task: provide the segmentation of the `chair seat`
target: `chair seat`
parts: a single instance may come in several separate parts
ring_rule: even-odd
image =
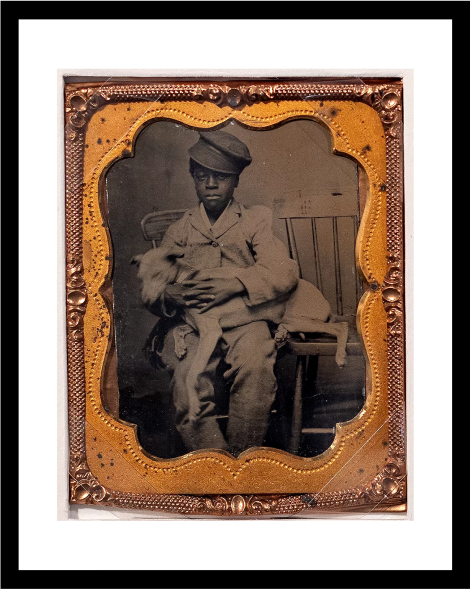
[[[288,339],[286,344],[288,352],[301,356],[335,356],[337,351],[337,344],[334,339],[326,338],[315,338],[303,340],[300,338],[295,338],[293,337]],[[347,355],[354,356],[358,356],[363,355],[363,351],[361,343],[357,342],[348,342],[346,346]]]

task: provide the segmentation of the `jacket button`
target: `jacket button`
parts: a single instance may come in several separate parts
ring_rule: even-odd
[[[213,241],[212,244],[213,247],[218,247],[219,244],[217,243],[219,242]]]

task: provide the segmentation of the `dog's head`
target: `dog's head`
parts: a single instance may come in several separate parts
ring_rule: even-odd
[[[142,298],[145,304],[151,303],[159,298],[168,284],[174,283],[183,272],[187,272],[189,268],[184,262],[184,248],[176,245],[168,247],[159,247],[151,250],[142,255],[134,256],[131,261],[132,264],[136,264],[138,267],[137,277],[142,281]]]

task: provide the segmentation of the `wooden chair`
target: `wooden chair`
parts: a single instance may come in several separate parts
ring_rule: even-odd
[[[355,327],[355,315],[344,316],[344,293],[341,268],[340,243],[338,228],[338,223],[344,219],[341,223],[351,222],[353,238],[347,248],[353,266],[355,269],[355,246],[358,224],[357,216],[351,215],[339,215],[309,216],[305,214],[298,214],[280,213],[279,218],[284,219],[290,256],[297,261],[302,278],[302,268],[296,236],[294,229],[296,220],[303,219],[305,234],[305,223],[310,223],[311,239],[311,245],[313,252],[315,285],[325,297],[324,280],[321,261],[322,251],[318,234],[318,226],[319,222],[331,224],[331,236],[333,255],[333,263],[335,302],[329,300],[333,313],[336,309],[335,321],[348,321],[349,325],[348,343],[346,348],[348,356],[359,356],[363,354]],[[288,451],[295,454],[298,452],[302,434],[329,434],[334,433],[334,428],[303,428],[303,395],[307,366],[314,382],[318,365],[318,359],[322,356],[335,356],[337,347],[336,340],[329,336],[317,334],[313,335],[297,334],[288,338],[287,347],[287,352],[297,356],[290,440],[288,442]],[[356,309],[360,298],[361,284],[358,276],[355,282],[355,293]]]
[[[159,246],[169,226],[181,218],[188,209],[176,209],[178,210],[156,211],[148,214],[141,220],[141,227],[144,239],[148,241],[151,241],[154,248]]]

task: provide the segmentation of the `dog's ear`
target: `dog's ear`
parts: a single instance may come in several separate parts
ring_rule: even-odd
[[[141,261],[143,257],[143,254],[141,254],[134,256],[131,260],[130,262],[131,266],[133,264],[137,264],[135,265],[140,266]]]

